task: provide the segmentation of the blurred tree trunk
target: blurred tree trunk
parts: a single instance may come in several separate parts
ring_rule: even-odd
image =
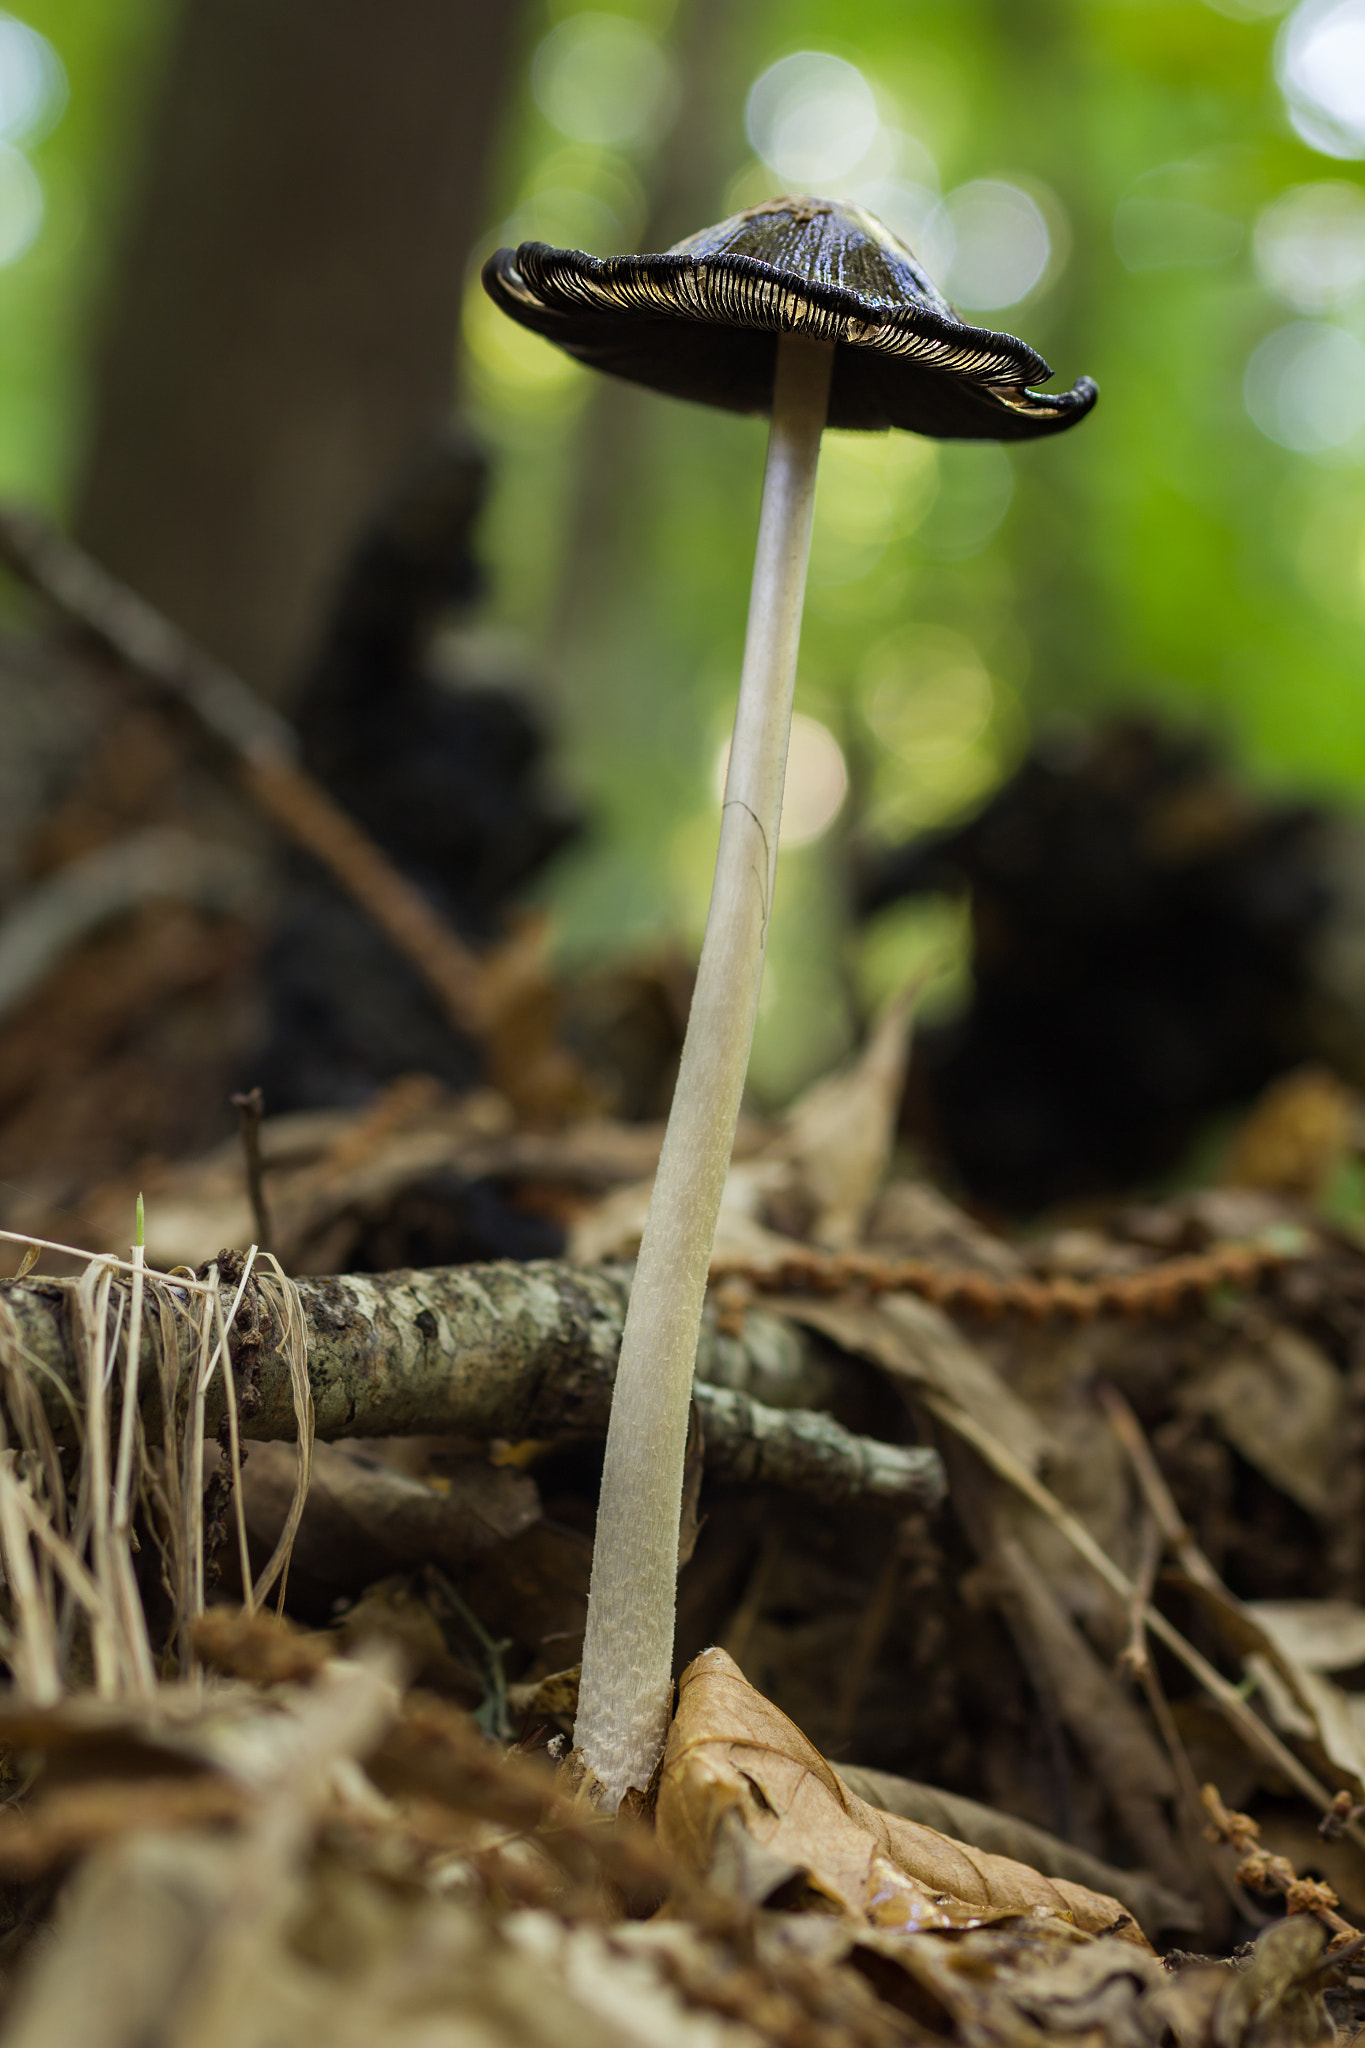
[[[569,537],[556,612],[559,635],[586,654],[600,639],[603,612],[610,616],[612,593],[622,585],[622,563],[639,548],[639,505],[649,502],[648,476],[656,461],[657,397],[641,388],[610,377],[597,378],[580,427],[576,482],[568,525]],[[719,196],[731,164],[726,153],[735,122],[727,119],[737,80],[745,75],[732,49],[738,24],[728,0],[683,0],[674,43],[681,87],[677,115],[659,151],[645,172],[649,208],[640,241],[642,252],[660,251],[718,218]]]
[[[92,433],[77,518],[79,537],[114,570],[269,694],[286,692],[313,637],[329,587],[355,531],[406,460],[448,413],[465,259],[481,228],[486,164],[504,104],[523,12],[520,0],[186,0],[148,152],[144,189],[116,281],[95,382]]]

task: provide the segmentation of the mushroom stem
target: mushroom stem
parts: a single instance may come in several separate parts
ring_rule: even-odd
[[[827,412],[835,345],[787,332],[778,338],[772,416],[743,666],[711,901],[681,1063],[623,1331],[599,1502],[575,1741],[614,1807],[629,1788],[647,1786],[663,1746],[670,1716],[679,1522],[692,1379],[709,1264],[755,1026],[770,914],[820,440]]]

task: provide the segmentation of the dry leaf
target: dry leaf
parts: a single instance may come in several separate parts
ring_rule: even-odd
[[[540,1501],[534,1479],[510,1466],[495,1467],[485,1459],[470,1457],[435,1485],[351,1448],[319,1444],[314,1447],[311,1486],[294,1547],[291,1576],[317,1599],[355,1593],[380,1578],[433,1561],[447,1570],[458,1569],[471,1557],[525,1531],[540,1517]],[[253,1554],[270,1556],[293,1497],[297,1457],[292,1443],[253,1443],[242,1468],[243,1499]]]
[[[1157,2048],[1165,2033],[1160,2016],[1151,2009],[1166,1980],[1157,1958],[1127,1940],[1087,1937],[1065,1923],[1033,1920],[947,1938],[864,1937],[860,1944],[897,1963],[940,2008],[945,2019],[938,2030],[966,2042],[1042,2046],[1042,2042],[1083,2041],[1109,2048]]]
[[[1312,1671],[1327,1673],[1365,1664],[1365,1609],[1343,1599],[1246,1601],[1242,1607],[1271,1635],[1285,1655]]]
[[[1330,1181],[1350,1146],[1360,1113],[1360,1098],[1328,1069],[1310,1066],[1283,1075],[1265,1090],[1233,1133],[1222,1178],[1229,1184],[1316,1200]]]
[[[1199,1924],[1198,1909],[1145,1872],[1120,1870],[1034,1824],[961,1795],[951,1793],[880,1770],[841,1763],[836,1774],[850,1793],[887,1813],[928,1826],[968,1846],[1024,1863],[1044,1876],[1060,1878],[1119,1898],[1148,1934],[1161,1929],[1193,1928]]]
[[[1323,2003],[1318,1972],[1327,1938],[1322,1927],[1306,1915],[1296,1915],[1274,1923],[1261,1934],[1249,1959],[1223,1991],[1214,2014],[1211,2035],[1217,2048],[1236,2048],[1245,2041],[1264,2048],[1311,2048],[1311,2044],[1330,2042],[1335,2035]]]
[[[1334,1771],[1351,1780],[1357,1798],[1365,1796],[1365,1743],[1348,1694],[1328,1677],[1300,1661],[1289,1648],[1303,1627],[1283,1626],[1276,1603],[1242,1603],[1222,1588],[1203,1585],[1181,1575],[1181,1584],[1218,1623],[1227,1641],[1244,1657],[1248,1674],[1255,1679],[1267,1704],[1270,1719],[1286,1733],[1316,1746]]]
[[[685,1452],[679,1535],[678,1563],[679,1571],[692,1558],[704,1519],[699,1512],[704,1465],[705,1436],[702,1412],[695,1398],[691,1404]]]
[[[1184,1391],[1182,1407],[1212,1416],[1229,1443],[1272,1483],[1312,1515],[1322,1519],[1332,1513],[1337,1497],[1346,1397],[1344,1380],[1318,1347],[1296,1330],[1277,1326],[1259,1342],[1242,1339]]]
[[[872,1301],[850,1298],[827,1300],[797,1296],[770,1299],[768,1308],[829,1337],[842,1348],[877,1363],[911,1395],[920,1387],[946,1397],[995,1434],[1004,1436],[1031,1471],[1036,1471],[1053,1446],[1045,1426],[938,1308],[913,1296],[902,1294]]]
[[[1177,1788],[1170,1763],[1138,1708],[1069,1617],[1048,1576],[1018,1536],[997,1533],[985,1553],[989,1577],[1022,1650],[1044,1675],[1059,1717],[1090,1762],[1096,1782],[1117,1819],[1131,1852],[1170,1886],[1185,1879],[1188,1863],[1174,1836],[1168,1815]],[[990,1518],[1008,1526],[1003,1515]]]
[[[1135,1921],[1116,1900],[1062,1880],[1049,1880],[1023,1865],[969,1848],[931,1829],[872,1808],[846,1790],[833,1769],[795,1725],[750,1685],[725,1651],[712,1648],[685,1670],[660,1778],[656,1821],[662,1845],[693,1870],[717,1874],[731,1868],[754,1897],[771,1896],[798,1872],[812,1891],[870,1927],[902,1931],[971,1926],[1017,1914],[1055,1914],[1092,1933],[1117,1933],[1145,1947]]]
[[[789,1162],[796,1194],[810,1214],[806,1235],[816,1244],[838,1251],[857,1241],[890,1159],[903,1090],[917,984],[893,1002],[855,1062],[847,1070],[822,1077],[791,1106],[768,1156]]]
[[[949,1270],[979,1272],[1004,1280],[1027,1276],[1029,1269],[1018,1249],[979,1224],[928,1182],[917,1180],[891,1180],[877,1198],[869,1216],[863,1242],[867,1248],[889,1256],[925,1258]]]
[[[790,1171],[783,1160],[735,1159],[726,1174],[712,1257],[742,1260],[759,1266],[778,1265],[790,1257],[800,1241],[771,1231],[760,1219],[758,1211],[786,1185]],[[565,1257],[575,1264],[599,1264],[636,1258],[653,1189],[653,1177],[616,1189],[574,1219],[567,1238]]]

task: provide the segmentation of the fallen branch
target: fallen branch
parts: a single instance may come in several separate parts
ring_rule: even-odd
[[[478,1035],[488,1026],[486,980],[482,963],[431,903],[298,760],[298,740],[289,724],[234,674],[59,532],[33,513],[10,507],[0,510],[0,560],[124,665],[192,715],[198,726],[232,756],[253,799],[292,839],[319,860],[424,981],[456,1028]]]
[[[418,1434],[523,1440],[604,1434],[628,1290],[625,1275],[549,1262],[497,1264],[297,1281],[319,1440]],[[872,1497],[903,1506],[934,1503],[943,1492],[942,1467],[935,1452],[857,1438],[825,1414],[771,1408],[729,1388],[704,1384],[714,1339],[703,1338],[697,1389],[709,1471],[718,1478],[781,1486],[827,1502]],[[57,1441],[72,1441],[71,1402],[81,1402],[72,1314],[77,1282],[30,1277],[0,1284],[0,1363],[39,1392]],[[252,1280],[236,1313],[232,1353],[242,1435],[259,1441],[294,1437],[294,1403],[279,1316]],[[188,1317],[189,1291],[168,1277],[149,1275],[139,1374],[140,1401],[148,1429],[159,1428],[160,1346]],[[205,1432],[210,1439],[220,1418],[222,1394],[215,1385],[205,1412]],[[220,1256],[225,1302],[234,1294],[232,1253]]]

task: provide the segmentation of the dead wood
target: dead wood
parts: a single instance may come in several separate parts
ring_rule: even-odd
[[[628,1288],[626,1275],[546,1261],[299,1280],[318,1440],[413,1435],[545,1440],[605,1433]],[[733,1389],[701,1384],[697,1388],[709,1469],[719,1477],[788,1487],[826,1501],[866,1497],[905,1504],[933,1502],[942,1495],[942,1468],[935,1452],[855,1437],[826,1414],[770,1408]],[[70,1399],[80,1400],[72,1316],[76,1282],[33,1278],[0,1283],[0,1350],[34,1367],[57,1440],[71,1440]],[[235,1322],[233,1353],[244,1436],[259,1440],[293,1438],[295,1413],[282,1330],[275,1309],[252,1281]],[[188,1313],[188,1300],[171,1281],[148,1281],[162,1312],[146,1318],[140,1360],[140,1398],[149,1428],[158,1428],[158,1364],[164,1314],[173,1329]],[[211,1390],[205,1425],[210,1437],[220,1421],[222,1393]],[[697,1366],[702,1383],[711,1363],[705,1344]],[[235,1288],[224,1288],[225,1313]]]

